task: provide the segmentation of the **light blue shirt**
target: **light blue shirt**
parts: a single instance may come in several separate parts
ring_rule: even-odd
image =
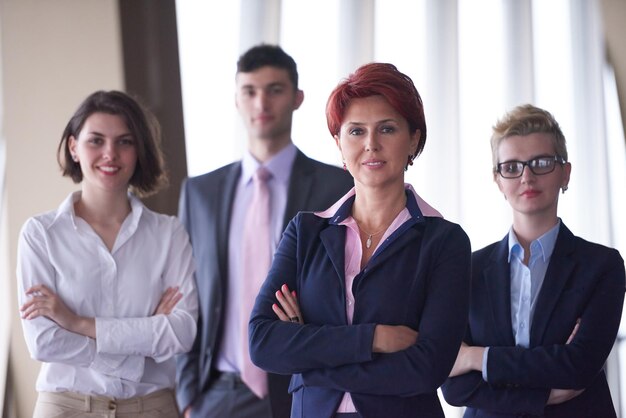
[[[221,371],[228,372],[240,372],[243,359],[240,354],[242,346],[249,343],[242,338],[245,334],[241,328],[241,307],[240,302],[243,283],[242,272],[243,265],[242,256],[244,224],[248,206],[252,200],[253,191],[252,176],[261,164],[247,151],[242,158],[242,171],[235,192],[229,229],[228,264],[228,288],[224,324],[224,334],[217,355],[216,368]],[[272,174],[268,184],[270,195],[270,238],[271,242],[258,245],[269,245],[272,256],[282,235],[291,171],[297,152],[295,145],[290,144],[262,165]],[[222,198],[220,195],[214,198]]]
[[[515,234],[513,228],[510,229],[508,237],[509,249],[509,255],[508,260],[510,267],[511,324],[516,346],[528,348],[530,343],[530,330],[533,319],[537,301],[557,238],[561,222],[559,221],[555,226],[530,244],[530,255],[527,267],[523,262],[525,256],[524,251]],[[487,382],[487,363],[489,347],[486,347],[483,358],[483,379]]]

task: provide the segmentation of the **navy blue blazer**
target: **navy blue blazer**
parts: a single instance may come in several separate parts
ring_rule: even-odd
[[[525,416],[610,418],[615,414],[603,367],[613,345],[620,322],[625,289],[625,273],[623,260],[617,251],[576,237],[562,222],[556,243],[537,302],[531,327],[529,348],[516,347],[512,330],[510,304],[510,270],[508,260],[508,235],[501,241],[490,245],[474,253],[472,257],[472,287],[469,324],[465,340],[469,345],[490,346],[487,368],[489,383],[484,382],[479,371],[448,379],[442,389],[446,400],[452,405],[467,406],[465,417],[502,417]],[[559,405],[545,406],[551,388],[570,389],[586,389],[580,396]],[[579,330],[570,344],[565,344],[579,317],[581,321]]]
[[[345,391],[349,392],[357,409],[365,418],[444,417],[436,391],[446,378],[454,362],[466,327],[469,297],[470,247],[469,239],[460,226],[439,218],[422,216],[412,193],[407,191],[407,205],[412,217],[383,242],[354,280],[353,289],[355,300],[353,323],[349,325],[346,317],[344,260],[346,227],[338,224],[350,214],[354,198],[347,200],[332,218],[326,219],[311,213],[300,213],[288,226],[274,258],[273,265],[256,301],[250,324],[250,351],[253,362],[264,369],[274,373],[293,374],[289,390],[293,393],[292,417],[333,417]],[[419,332],[418,342],[406,350],[390,354],[371,353],[375,324],[405,325]],[[276,301],[274,294],[284,283],[296,290],[305,325],[279,321],[271,308]]]
[[[198,332],[191,351],[177,357],[177,400],[181,410],[191,404],[207,390],[215,376],[213,372],[216,351],[221,340],[228,283],[228,238],[234,192],[241,173],[241,162],[235,162],[212,172],[186,180],[183,185],[180,198],[179,216],[189,234],[197,267],[195,275],[199,298]],[[353,186],[352,177],[345,170],[313,160],[298,151],[291,171],[284,226],[301,210],[323,210],[330,206]],[[268,375],[269,395],[273,417],[289,417],[292,399],[288,393],[289,376]]]

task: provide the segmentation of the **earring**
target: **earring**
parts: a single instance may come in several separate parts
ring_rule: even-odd
[[[347,171],[347,166],[345,160],[343,160],[343,170]]]
[[[567,191],[568,190],[568,186],[567,185],[563,185],[565,186],[562,186],[561,191],[562,189],[562,194],[564,194],[566,190]]]
[[[76,155],[72,155],[72,159],[74,162],[78,162],[78,157]]]

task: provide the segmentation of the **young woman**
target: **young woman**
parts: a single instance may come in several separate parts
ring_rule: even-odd
[[[514,417],[525,416],[560,417],[616,417],[603,367],[613,345],[620,322],[625,288],[624,262],[617,251],[576,237],[557,215],[559,195],[568,189],[571,170],[564,136],[557,122],[548,111],[529,105],[522,105],[507,113],[494,127],[491,141],[494,179],[512,209],[513,225],[505,238],[474,253],[472,259],[472,285],[469,327],[450,378],[442,389],[446,399],[452,405],[467,406],[465,417]]]
[[[250,347],[252,360],[261,367],[275,373],[294,373],[289,390],[293,393],[292,417],[444,417],[436,392],[452,366],[462,338],[467,318],[470,263],[470,245],[467,236],[459,226],[442,219],[438,212],[426,204],[404,180],[404,172],[423,149],[426,138],[426,127],[421,99],[411,79],[389,64],[373,63],[361,67],[337,86],[330,96],[326,110],[329,129],[337,144],[346,168],[354,177],[355,187],[332,207],[322,213],[301,213],[290,222],[276,253],[272,267],[256,301],[250,324]]]
[[[58,156],[63,173],[81,186],[81,190],[73,193],[56,210],[29,219],[22,229],[18,250],[18,296],[24,334],[31,357],[44,363],[37,381],[38,399],[33,417],[70,416],[102,416],[103,412],[135,417],[178,416],[173,390],[175,377],[174,355],[190,349],[196,333],[197,296],[193,279],[194,268],[188,236],[176,218],[155,213],[145,207],[137,197],[155,192],[166,180],[159,145],[159,132],[156,120],[131,97],[119,91],[98,91],[86,98],[67,124],[59,145]]]

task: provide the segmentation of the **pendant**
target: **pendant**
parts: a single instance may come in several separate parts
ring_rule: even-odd
[[[372,235],[369,235],[366,241],[366,247],[368,250],[371,246],[372,242]]]

